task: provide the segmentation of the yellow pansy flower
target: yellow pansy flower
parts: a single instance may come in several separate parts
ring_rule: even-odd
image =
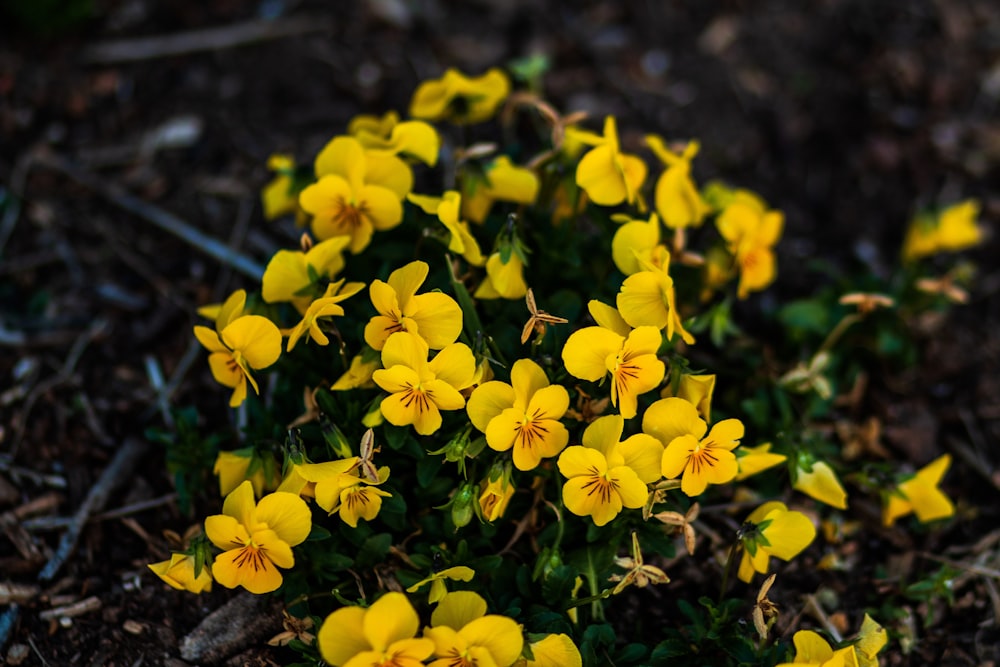
[[[464,566],[454,566],[436,572],[406,589],[407,593],[414,593],[428,583],[431,584],[428,601],[431,605],[437,603],[444,598],[448,591],[445,582],[446,579],[467,582],[471,581],[475,575],[475,571],[471,568]]]
[[[659,246],[654,250],[655,263],[640,261],[641,270],[627,277],[621,287],[615,303],[621,316],[631,327],[652,326],[666,331],[667,340],[671,340],[676,332],[688,344],[694,344],[694,338],[684,328],[676,307],[676,298],[673,280],[669,274],[670,255],[665,247]]]
[[[570,637],[564,634],[549,634],[537,641],[529,644],[533,659],[522,658],[515,663],[515,667],[582,667],[582,657],[578,649]]]
[[[914,512],[921,523],[953,516],[955,509],[951,501],[938,487],[951,462],[950,454],[945,454],[918,471],[911,477],[884,494],[883,522],[885,526],[891,526],[897,519]]]
[[[457,591],[445,595],[432,614],[430,627],[424,629],[424,636],[434,641],[434,655],[437,659],[429,663],[429,667],[471,667],[475,665],[484,666],[509,667],[520,657],[524,641],[520,625],[508,617],[486,613],[487,607],[485,600],[476,593],[469,591]]]
[[[434,652],[434,642],[425,638],[414,638],[420,626],[419,617],[404,593],[388,592],[367,608],[352,606],[340,608],[327,616],[320,628],[317,638],[321,657],[333,667],[369,667],[373,666],[396,667],[420,667]]]
[[[971,199],[950,206],[944,209],[936,216],[927,214],[917,216],[911,223],[904,241],[902,253],[904,261],[911,261],[940,252],[956,252],[976,245],[982,240],[982,232],[975,222],[980,210],[980,204],[977,200]]]
[[[311,530],[311,514],[306,504],[298,495],[281,492],[270,493],[255,504],[252,485],[247,480],[225,498],[222,514],[208,517],[205,522],[205,532],[212,544],[225,551],[215,558],[212,568],[214,579],[227,588],[242,586],[252,593],[259,594],[273,591],[280,587],[283,579],[277,568],[290,568],[295,564],[291,548],[303,542]]]
[[[251,369],[259,370],[272,365],[281,354],[281,334],[279,329],[265,317],[253,315],[245,315],[234,320],[218,332],[203,326],[194,326],[194,333],[199,342],[210,351],[209,363],[214,379],[222,385],[234,389],[229,404],[233,408],[243,403],[247,395],[247,381],[251,384],[255,393],[259,393],[258,385],[250,373]]]
[[[342,280],[329,284],[323,296],[314,300],[307,308],[301,321],[288,332],[287,352],[291,352],[300,338],[304,335],[318,344],[324,346],[329,344],[329,339],[318,323],[318,319],[344,315],[344,309],[338,303],[358,293],[364,287],[364,283],[354,282],[345,284]]]
[[[428,276],[429,266],[424,261],[414,261],[392,272],[386,282],[374,280],[369,289],[371,300],[379,315],[372,317],[364,331],[365,340],[374,350],[381,350],[390,336],[397,332],[408,332],[418,337],[431,349],[441,349],[453,343],[462,332],[462,310],[453,298],[440,292],[416,293]]]
[[[350,236],[337,236],[315,244],[307,251],[282,249],[276,252],[268,263],[262,278],[262,297],[266,303],[291,302],[300,313],[304,312],[314,297],[318,296],[322,290],[321,285],[324,281],[331,280],[344,269],[343,252],[350,243]]]
[[[654,199],[656,209],[667,226],[673,229],[699,226],[707,213],[711,210],[709,205],[705,202],[691,178],[691,162],[698,152],[701,145],[696,141],[690,141],[679,155],[668,148],[662,138],[654,135],[647,135],[646,140],[648,146],[667,168],[659,178],[655,190]]]
[[[827,641],[822,638],[818,633],[808,630],[802,630],[795,633],[792,640],[796,650],[793,662],[780,664],[776,667],[793,667],[797,665],[808,665],[812,667],[859,667],[854,648],[850,646],[834,651]]]
[[[647,221],[639,220],[630,220],[621,225],[615,233],[612,240],[612,258],[617,268],[625,275],[629,276],[643,270],[642,262],[654,262],[654,249],[660,246],[661,232],[659,219],[656,213],[652,213]]]
[[[424,81],[416,90],[411,101],[409,113],[411,117],[431,121],[445,120],[458,124],[472,124],[485,121],[492,117],[500,104],[509,95],[510,85],[508,77],[500,69],[492,68],[481,76],[470,78],[450,67],[440,79]]]
[[[566,508],[578,516],[591,516],[596,526],[603,526],[615,518],[624,507],[632,509],[643,507],[648,497],[648,490],[643,478],[652,481],[660,477],[655,468],[656,456],[662,449],[654,439],[647,436],[641,440],[633,440],[638,436],[632,436],[628,445],[619,442],[624,422],[621,416],[613,415],[594,420],[583,433],[583,445],[572,446],[565,449],[558,459],[559,470],[567,480],[563,486],[562,496]],[[626,460],[626,453],[632,460]]]
[[[603,320],[594,315],[601,326],[583,328],[570,335],[562,351],[562,357],[567,371],[575,377],[590,381],[596,381],[611,373],[611,400],[625,419],[634,417],[638,411],[638,396],[657,387],[665,375],[665,365],[655,356],[663,339],[658,327],[646,326],[631,329],[613,308],[592,302],[591,313],[599,311]]]
[[[716,220],[716,224],[721,235],[727,242],[730,251],[735,257],[740,276],[737,292],[740,299],[746,298],[750,292],[764,290],[776,277],[776,265],[773,247],[780,238],[784,223],[783,212],[767,209],[762,199],[751,192],[740,190],[734,193],[732,199]]]
[[[462,180],[463,189],[462,210],[463,216],[475,223],[482,223],[487,217],[494,202],[499,201],[511,202],[524,205],[529,205],[535,202],[539,189],[539,180],[533,170],[513,164],[508,156],[499,156],[484,167],[484,175],[480,177],[466,174]]]
[[[739,471],[735,480],[740,481],[786,461],[787,457],[781,454],[771,453],[772,443],[764,443],[755,447],[743,446],[736,452]]]
[[[436,130],[426,122],[417,120],[400,122],[399,115],[391,110],[380,118],[364,115],[355,117],[348,125],[348,133],[356,138],[369,154],[405,155],[415,158],[432,168],[437,162],[440,145],[440,138]]]
[[[377,479],[372,480],[360,475],[358,469],[335,476],[327,477],[316,482],[314,491],[317,504],[330,514],[337,512],[341,520],[353,528],[357,527],[358,520],[373,521],[382,507],[382,498],[391,497],[390,493],[377,488],[389,478],[390,469],[384,466],[377,470]]]
[[[647,173],[647,165],[636,156],[620,152],[615,120],[614,116],[608,116],[605,120],[603,136],[597,142],[593,142],[594,147],[581,158],[576,171],[576,182],[594,203],[603,206],[613,206],[626,202],[631,205],[638,199],[638,192],[645,180]]]
[[[738,471],[736,457],[732,450],[736,448],[744,434],[744,425],[737,419],[727,419],[715,424],[709,433],[708,424],[701,419],[696,408],[688,401],[678,398],[666,398],[654,402],[644,414],[642,427],[644,432],[654,436],[665,446],[661,463],[661,472],[666,479],[673,479],[682,476],[681,489],[687,496],[697,496],[704,492],[709,484],[723,484],[734,479]]]
[[[686,400],[696,407],[699,414],[706,422],[710,421],[711,404],[715,386],[716,376],[712,374],[701,374],[683,373],[679,379],[676,394],[672,393],[672,383],[668,383],[661,393],[662,399],[673,396]]]
[[[413,185],[413,175],[410,166],[398,157],[383,152],[366,150],[356,138],[347,136],[338,136],[333,139],[318,153],[314,163],[314,169],[317,180],[328,175],[338,175],[352,184],[361,184],[377,186],[391,190],[400,202],[411,192]]]
[[[475,237],[471,233],[468,223],[460,219],[460,211],[462,204],[462,197],[457,191],[449,190],[444,193],[442,197],[436,197],[410,194],[408,200],[417,205],[428,214],[436,214],[439,220],[446,228],[450,235],[448,246],[449,251],[462,255],[471,265],[478,266],[484,265],[486,260]]]
[[[486,435],[487,444],[498,452],[513,449],[513,464],[520,470],[531,470],[538,466],[541,459],[556,456],[568,442],[568,430],[559,422],[569,407],[569,393],[560,385],[551,385],[543,369],[532,360],[523,359],[515,362],[511,370],[511,384],[495,381],[486,382],[475,389],[469,399],[467,410],[471,423]]]
[[[305,460],[289,465],[284,477],[277,491],[292,493],[307,498],[315,498],[315,488],[317,483],[325,481],[338,479],[340,475],[348,472],[356,467],[358,463],[358,457],[350,457],[329,462],[313,463]]]
[[[368,246],[375,230],[384,231],[396,227],[402,220],[402,206],[400,201],[412,186],[412,174],[409,181],[392,172],[371,174],[372,168],[377,161],[374,156],[367,156],[358,141],[349,137],[338,137],[317,157],[316,166],[318,181],[304,189],[300,195],[300,204],[304,210],[312,215],[312,232],[319,240],[340,236],[350,236],[349,250],[356,255]],[[400,161],[404,169],[409,169]]]
[[[859,632],[859,636],[854,646],[859,667],[879,667],[879,661],[877,655],[888,643],[888,638],[886,630],[866,613]]]
[[[389,337],[382,351],[383,369],[373,372],[373,381],[391,394],[380,402],[380,410],[385,419],[396,426],[413,425],[418,434],[427,435],[439,430],[442,420],[439,410],[458,410],[465,406],[465,400],[459,391],[471,384],[475,373],[476,363],[471,350],[463,343],[454,343],[444,348],[428,363],[428,346],[419,336],[406,332],[398,332]]]
[[[275,177],[262,189],[261,196],[264,216],[266,220],[273,220],[297,210],[298,194],[295,190],[293,178],[296,166],[292,156],[283,154],[275,154],[268,157],[267,166],[269,171],[275,172]]]
[[[741,530],[741,537],[743,552],[738,571],[739,580],[749,583],[755,572],[765,574],[768,570],[769,560],[772,555],[788,562],[813,542],[816,535],[816,528],[808,518],[800,512],[788,510],[787,506],[780,502],[774,501],[762,505],[749,515]]]
[[[273,490],[279,476],[278,464],[270,454],[262,454],[252,447],[248,447],[239,450],[229,451],[219,451],[212,472],[219,477],[220,491],[220,496],[226,496],[234,490],[243,482],[249,480],[252,485],[256,497],[260,497],[265,490]]]
[[[176,590],[185,590],[192,593],[198,594],[211,591],[213,580],[208,567],[202,567],[201,572],[195,578],[195,562],[193,557],[186,553],[173,552],[169,560],[148,564],[147,567],[157,575],[163,581]]]
[[[527,293],[528,287],[524,277],[524,263],[516,253],[512,253],[505,264],[498,252],[490,255],[485,266],[487,275],[475,292],[474,297],[482,299],[493,299],[502,298],[512,300],[523,298]]]
[[[502,517],[516,490],[513,484],[502,476],[496,479],[484,479],[481,484],[481,492],[479,498],[479,505],[482,518],[488,522],[492,522]]]
[[[807,457],[799,457],[793,476],[793,488],[819,501],[839,509],[847,509],[847,495],[833,469],[826,463],[822,461],[809,461]]]
[[[354,356],[347,371],[329,388],[334,391],[343,391],[358,388],[370,388],[374,386],[372,376],[375,370],[381,368],[381,363],[378,355],[374,355],[369,358],[363,353]]]

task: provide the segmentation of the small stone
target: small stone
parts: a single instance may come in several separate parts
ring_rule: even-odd
[[[13,666],[20,665],[26,660],[30,653],[29,646],[25,644],[15,643],[8,650],[6,658],[6,663]]]
[[[145,629],[145,625],[134,620],[128,618],[123,624],[123,629],[130,634],[137,635],[142,634]]]

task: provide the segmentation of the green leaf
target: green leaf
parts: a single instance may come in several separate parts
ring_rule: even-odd
[[[387,533],[381,533],[368,538],[361,546],[355,559],[358,566],[361,567],[374,565],[383,562],[392,544],[392,536]]]

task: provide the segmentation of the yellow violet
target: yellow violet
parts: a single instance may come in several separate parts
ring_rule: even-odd
[[[701,148],[698,141],[690,141],[679,155],[671,151],[660,137],[653,135],[647,135],[646,140],[648,146],[667,168],[659,178],[655,190],[654,199],[656,209],[667,226],[673,229],[699,226],[707,213],[711,210],[700,194],[691,177],[691,162]]]
[[[462,197],[457,191],[449,190],[444,193],[442,197],[435,197],[411,194],[407,196],[409,201],[421,207],[426,213],[435,214],[448,231],[450,235],[448,246],[449,251],[462,255],[471,265],[478,266],[484,265],[486,260],[475,237],[471,233],[468,223],[460,219],[460,211],[462,204]]]
[[[746,298],[750,292],[764,290],[776,277],[776,264],[773,248],[781,236],[784,223],[783,212],[768,210],[758,195],[742,190],[735,192],[732,199],[716,220],[716,224],[721,235],[727,242],[730,252],[735,256],[740,275],[737,294],[740,299]]]
[[[508,617],[486,613],[487,607],[485,600],[476,593],[469,591],[457,591],[445,595],[432,614],[431,627],[424,629],[424,636],[434,641],[434,654],[437,659],[429,663],[429,667],[467,667],[484,666],[509,667],[520,657],[524,641],[520,625]]]
[[[739,471],[735,480],[740,481],[786,461],[787,456],[771,452],[772,443],[765,443],[755,447],[743,446],[736,452]]]
[[[647,173],[646,164],[638,157],[620,152],[618,137],[614,116],[608,116],[605,120],[603,136],[597,144],[581,158],[576,171],[576,182],[594,203],[603,206],[613,206],[626,202],[632,205],[638,198],[638,192],[645,180]]]
[[[266,268],[262,280],[262,297],[266,303],[291,302],[300,313],[304,312],[314,297],[321,293],[321,282],[333,279],[344,267],[343,253],[350,242],[350,236],[337,236],[315,244],[306,252],[299,250],[279,250],[273,255]]]
[[[289,465],[284,477],[277,491],[293,493],[308,498],[315,498],[315,488],[317,483],[327,480],[336,479],[341,475],[350,471],[358,465],[358,457],[349,457],[349,458],[320,463],[312,463],[304,460],[300,462]]]
[[[219,477],[220,489],[220,496],[226,496],[234,490],[243,482],[249,480],[252,484],[255,496],[260,497],[266,489],[273,490],[279,476],[278,464],[271,455],[263,455],[251,446],[240,450],[228,451],[220,451],[214,464],[213,473]]]
[[[317,159],[317,182],[305,188],[300,195],[300,206],[312,216],[312,232],[318,239],[323,240],[339,236],[350,237],[349,250],[356,255],[368,246],[375,230],[384,231],[394,228],[402,221],[401,195],[389,187],[365,181],[368,159],[359,143],[352,138],[340,137],[330,143],[337,154],[327,167],[336,171],[321,176],[320,164],[326,150]]]
[[[277,326],[265,317],[253,315],[245,315],[234,320],[218,332],[203,326],[194,326],[194,333],[199,342],[210,351],[209,364],[215,381],[234,390],[228,405],[235,407],[243,403],[247,395],[247,382],[251,384],[255,393],[259,393],[258,386],[250,371],[266,368],[278,360],[281,352],[281,334]]]
[[[814,461],[810,463],[807,459],[799,457],[793,476],[793,488],[819,501],[836,508],[841,509],[847,509],[847,495],[833,469],[826,463],[822,461]]]
[[[741,530],[743,552],[738,572],[739,579],[749,584],[755,572],[765,574],[768,570],[769,560],[772,555],[788,562],[813,542],[816,535],[816,528],[804,514],[796,511],[790,511],[783,503],[772,501],[762,505],[749,515]]]
[[[447,593],[445,582],[446,579],[467,582],[471,581],[475,575],[475,571],[469,567],[463,566],[454,566],[436,572],[406,589],[407,593],[414,593],[428,583],[432,584],[431,585],[428,602],[434,605],[444,598]]]
[[[382,351],[383,369],[373,372],[373,381],[391,395],[381,401],[380,410],[385,419],[396,426],[413,425],[418,434],[429,435],[440,429],[442,421],[440,410],[458,410],[465,406],[465,400],[460,391],[471,384],[476,370],[475,359],[470,349],[462,343],[454,343],[444,348],[428,363],[428,346],[419,336],[406,332],[399,332],[389,337]]]
[[[657,258],[656,263],[639,261],[643,269],[628,276],[622,284],[616,302],[621,317],[632,327],[652,326],[666,331],[666,338],[671,341],[676,331],[687,344],[694,344],[694,338],[684,328],[676,307],[676,299],[673,281],[669,273],[669,252],[661,246],[654,251]]]
[[[424,261],[414,261],[392,272],[386,282],[374,280],[369,289],[371,300],[379,314],[371,318],[364,331],[365,340],[374,350],[382,350],[388,338],[396,332],[408,332],[418,337],[431,349],[441,349],[455,342],[462,330],[462,310],[454,299],[440,292],[416,293],[429,274],[429,266]]]
[[[266,220],[272,220],[296,211],[298,199],[294,187],[294,174],[296,166],[292,156],[281,154],[275,154],[268,157],[267,166],[269,171],[275,172],[275,177],[262,189],[261,196],[264,216]]]
[[[412,117],[429,121],[445,120],[458,124],[472,124],[485,121],[492,117],[500,104],[509,95],[510,85],[508,77],[500,69],[492,68],[481,76],[470,78],[450,67],[440,79],[429,80],[420,84],[412,98],[409,113]]]
[[[641,326],[623,336],[618,322],[614,324],[617,331],[601,326],[583,328],[570,335],[562,351],[562,357],[567,371],[575,377],[590,381],[596,381],[611,373],[611,400],[625,419],[634,417],[638,411],[638,396],[657,387],[665,375],[665,365],[655,356],[663,339],[660,330],[653,326]]]
[[[373,521],[381,510],[382,498],[391,497],[390,493],[376,487],[387,480],[390,472],[389,468],[383,466],[377,470],[377,479],[373,481],[359,474],[357,470],[318,480],[315,485],[315,496],[317,504],[330,514],[337,512],[340,518],[352,528],[356,528],[358,520]]]
[[[904,243],[902,253],[904,261],[911,261],[940,252],[956,252],[977,245],[981,240],[983,234],[975,222],[980,210],[980,203],[976,200],[971,199],[950,206],[944,209],[936,216],[928,214],[917,216],[910,225]]]
[[[615,233],[612,240],[612,258],[617,268],[625,275],[629,276],[643,270],[642,262],[654,262],[654,249],[660,245],[661,231],[659,219],[656,213],[652,213],[648,221],[638,220],[630,220],[621,225]]]
[[[950,454],[944,454],[898,485],[884,495],[883,522],[885,526],[891,526],[896,520],[913,512],[920,522],[927,522],[952,516],[955,510],[951,501],[938,487],[951,462]]]
[[[344,315],[344,308],[338,304],[363,289],[364,284],[355,282],[344,284],[344,279],[330,284],[323,296],[314,300],[307,308],[301,321],[289,331],[288,338],[287,351],[290,353],[303,335],[323,346],[330,344],[326,334],[319,325],[318,319]]]
[[[225,498],[222,515],[209,516],[205,522],[205,533],[213,544],[224,551],[215,558],[212,568],[214,579],[227,588],[242,586],[252,593],[259,594],[273,591],[280,587],[283,579],[278,568],[290,568],[295,564],[291,548],[303,542],[311,530],[311,514],[306,504],[298,495],[281,492],[270,493],[255,504],[252,486],[247,480]]]
[[[880,667],[877,655],[888,643],[888,638],[886,630],[866,613],[859,632],[859,636],[854,646],[859,667]]]
[[[623,508],[635,509],[644,506],[648,496],[647,487],[632,468],[627,465],[619,447],[611,447],[606,455],[602,450],[586,446],[575,445],[565,449],[558,459],[558,467],[562,475],[567,478],[563,486],[562,496],[566,508],[578,516],[591,516],[596,526],[603,526],[615,518]]]
[[[440,138],[436,130],[426,122],[417,120],[400,122],[398,114],[391,110],[380,118],[369,116],[357,116],[348,124],[348,133],[356,138],[369,154],[405,155],[415,158],[432,168],[437,162],[440,145]]]
[[[515,663],[515,667],[582,667],[582,657],[578,649],[570,637],[564,634],[548,634],[538,641],[529,643],[533,659],[522,658]]]
[[[827,641],[822,638],[818,633],[808,630],[802,630],[795,633],[793,640],[796,652],[792,663],[781,663],[776,667],[793,667],[797,665],[808,665],[812,667],[859,667],[854,648],[850,646],[834,651]]]
[[[501,476],[497,479],[484,479],[481,484],[481,492],[479,498],[480,511],[483,519],[488,522],[492,522],[502,517],[516,490],[513,483]]]
[[[744,434],[744,425],[738,419],[727,419],[715,424],[710,431],[706,422],[701,419],[696,408],[688,401],[678,398],[666,398],[654,402],[645,412],[642,425],[643,431],[655,437],[665,446],[661,463],[662,475],[668,479],[681,478],[681,489],[687,496],[697,496],[704,492],[709,484],[724,484],[734,479],[738,471],[736,456],[732,450],[736,448]]]
[[[316,178],[320,179],[327,175],[339,175],[351,184],[360,183],[381,187],[392,191],[401,202],[413,188],[413,174],[411,168],[397,156],[379,151],[366,150],[357,138],[346,136],[338,136],[331,140],[320,152],[315,159],[314,168]]]
[[[421,667],[434,651],[434,642],[425,638],[414,638],[420,626],[419,617],[404,593],[390,592],[381,597],[367,609],[355,606],[344,607],[333,612],[324,621],[318,633],[318,641],[320,653],[324,660],[334,667]]]
[[[476,223],[482,223],[488,215],[495,201],[511,202],[524,205],[529,205],[535,202],[539,189],[539,179],[531,169],[514,165],[507,156],[499,156],[485,167],[485,173],[482,177],[465,174],[462,182],[463,188],[462,211],[463,216]]]
[[[147,565],[160,579],[176,590],[185,590],[192,593],[198,594],[211,591],[213,580],[208,567],[202,567],[200,574],[195,578],[195,563],[193,557],[185,553],[173,552],[169,560]]]
[[[503,262],[501,255],[497,252],[490,255],[485,266],[487,275],[475,292],[474,297],[482,299],[493,299],[502,298],[512,300],[523,298],[527,294],[528,287],[524,277],[524,263],[515,253],[511,253],[507,263]]]
[[[375,355],[368,357],[364,353],[353,356],[347,371],[329,388],[334,391],[343,391],[358,388],[370,388],[374,386],[372,379],[374,371],[381,367],[379,356]]]
[[[568,391],[560,385],[551,385],[543,369],[532,360],[524,359],[516,361],[511,370],[511,384],[495,381],[486,382],[475,389],[469,399],[467,410],[470,420],[476,428],[486,434],[487,444],[496,451],[513,450],[513,463],[520,470],[531,470],[538,466],[541,459],[556,456],[566,446],[569,437],[567,429],[559,422],[569,407]]]

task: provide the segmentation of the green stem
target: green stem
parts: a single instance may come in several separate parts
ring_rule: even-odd
[[[851,326],[857,322],[861,321],[862,317],[856,313],[847,315],[841,319],[838,323],[826,338],[816,352],[818,354],[828,350],[833,346],[846,331]]]

